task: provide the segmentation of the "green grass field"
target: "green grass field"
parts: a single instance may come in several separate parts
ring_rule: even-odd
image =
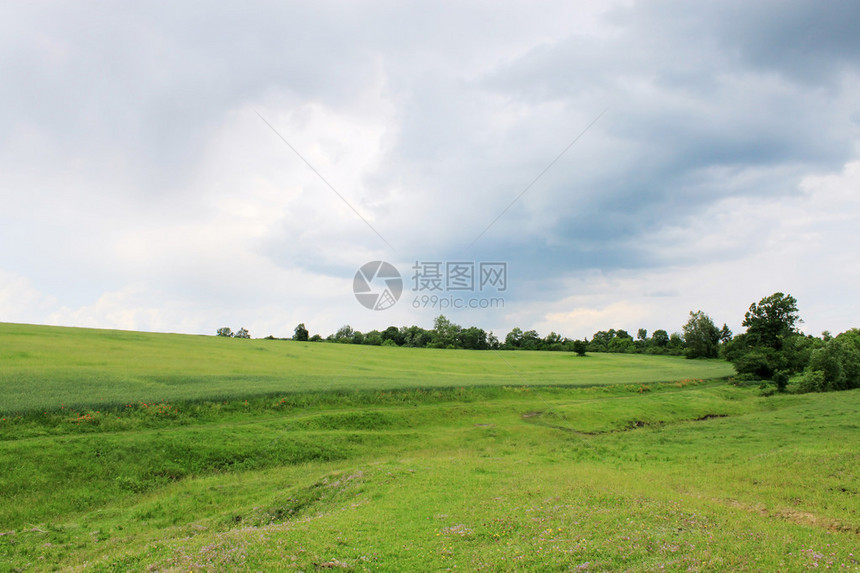
[[[136,401],[226,399],[290,392],[373,389],[384,390],[411,387],[499,386],[514,385],[585,385],[658,382],[688,378],[709,379],[729,375],[734,371],[723,361],[689,361],[676,357],[592,354],[585,358],[566,353],[503,352],[372,347],[272,340],[259,340],[35,326],[0,323],[0,413],[31,410],[102,405],[114,406]]]
[[[860,570],[860,392],[761,397],[756,388],[736,387],[717,379],[730,371],[725,364],[653,357],[411,350],[0,325],[0,469],[0,570],[161,571],[265,570],[428,571],[796,571],[808,569]]]

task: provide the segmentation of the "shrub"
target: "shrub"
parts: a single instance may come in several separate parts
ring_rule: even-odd
[[[824,374],[822,371],[812,370],[807,370],[800,379],[798,389],[798,391],[802,393],[815,392],[819,392],[823,391],[825,383],[824,378]]]
[[[772,379],[775,385],[778,392],[784,392],[787,386],[789,379],[789,374],[784,370],[778,370],[774,372]]]
[[[800,391],[826,391],[843,390],[860,387],[860,331],[853,329],[827,341],[821,346],[811,352],[808,365],[800,384]]]
[[[735,368],[739,375],[745,375],[754,379],[771,379],[775,369],[770,364],[768,353],[763,349],[753,349],[735,359],[734,364]]]

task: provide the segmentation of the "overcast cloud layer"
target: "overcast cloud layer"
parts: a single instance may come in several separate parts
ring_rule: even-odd
[[[690,310],[703,310],[737,331],[748,304],[779,290],[796,296],[809,334],[860,326],[860,35],[860,3],[812,2],[598,2],[314,3],[254,2],[109,4],[80,2],[5,3],[0,16],[0,321],[213,334],[219,326],[247,327],[253,336],[290,336],[298,321],[325,335],[348,323],[361,330],[408,324],[430,325],[439,308],[413,309],[410,270],[415,261],[505,261],[509,280],[504,309],[443,311],[456,322],[506,332],[515,326],[580,337],[608,328],[680,330]],[[353,276],[363,262],[389,260],[402,271],[407,290],[394,309],[367,311],[352,296]],[[279,133],[361,214],[362,220],[278,137]],[[496,221],[496,217],[581,133],[581,137]]]

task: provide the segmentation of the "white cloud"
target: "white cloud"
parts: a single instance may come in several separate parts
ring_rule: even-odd
[[[53,4],[8,6],[0,20],[0,99],[8,103],[0,112],[0,319],[195,332],[246,325],[254,335],[289,335],[298,321],[325,335],[347,322],[363,330],[430,321],[435,311],[413,309],[406,299],[385,314],[366,311],[351,297],[352,275],[367,260],[386,259],[406,273],[415,260],[482,258],[509,261],[513,285],[500,312],[450,312],[457,322],[502,330],[517,326],[584,336],[605,328],[679,329],[689,310],[702,309],[736,329],[747,304],[779,289],[796,295],[810,331],[844,329],[860,322],[857,306],[857,164],[845,161],[857,156],[860,67],[855,38],[833,7],[826,9],[798,0],[784,7],[788,22],[810,17],[829,35],[797,54],[779,17],[737,1],[706,8],[634,2],[526,3],[392,4],[218,4],[203,9],[134,7],[97,8],[106,26],[92,28],[90,8]],[[604,107],[607,114],[506,213],[470,251],[465,248]],[[254,112],[260,112],[395,249],[390,249]],[[813,63],[836,62],[816,73]]]
[[[26,322],[33,321],[33,317],[42,317],[46,311],[56,304],[55,298],[44,295],[34,288],[29,279],[0,269],[0,321],[7,322]]]
[[[852,161],[837,173],[804,178],[800,193],[786,198],[728,198],[683,225],[666,230],[645,246],[686,262],[683,266],[633,272],[584,273],[567,280],[564,289],[575,294],[548,305],[532,305],[521,313],[526,317],[540,314],[542,306],[549,308],[535,324],[544,333],[552,330],[576,337],[589,336],[598,330],[622,328],[634,333],[637,328],[680,330],[689,311],[703,310],[719,323],[726,323],[737,332],[743,331],[740,323],[749,304],[780,290],[798,298],[803,330],[812,335],[828,329],[835,333],[860,325],[860,304],[852,294],[860,291],[860,269],[855,261],[860,248],[860,191],[860,161]],[[720,252],[726,250],[742,254],[718,261]]]

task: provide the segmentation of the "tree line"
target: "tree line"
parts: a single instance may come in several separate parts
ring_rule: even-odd
[[[796,390],[800,392],[844,390],[860,387],[860,329],[854,328],[833,337],[827,330],[819,337],[803,334],[797,326],[801,323],[796,298],[777,292],[751,305],[745,315],[742,325],[747,328],[745,332],[734,337],[725,344],[721,355],[733,364],[740,380],[759,380],[772,383],[776,391],[785,392],[790,381],[796,382]]]
[[[416,326],[390,326],[384,330],[373,330],[363,333],[346,325],[324,338],[318,334],[311,335],[303,322],[297,325],[290,340],[383,346],[480,350],[541,351],[571,352],[584,357],[589,352],[632,353],[685,356],[689,358],[724,358],[734,365],[738,381],[760,381],[784,392],[793,380],[798,391],[828,391],[860,387],[860,329],[852,329],[835,337],[826,332],[820,337],[802,334],[797,326],[801,323],[796,300],[793,296],[778,292],[750,305],[742,324],[746,331],[735,336],[725,324],[718,328],[709,315],[700,310],[691,312],[681,331],[670,333],[660,328],[649,335],[645,328],[638,329],[635,337],[623,329],[596,332],[590,339],[571,339],[554,332],[542,337],[535,331],[515,327],[501,339],[492,332],[475,326],[461,327],[443,315],[436,316],[432,330]],[[217,336],[251,338],[245,327],[234,333],[227,326],[217,330]],[[277,339],[270,335],[265,339]]]

